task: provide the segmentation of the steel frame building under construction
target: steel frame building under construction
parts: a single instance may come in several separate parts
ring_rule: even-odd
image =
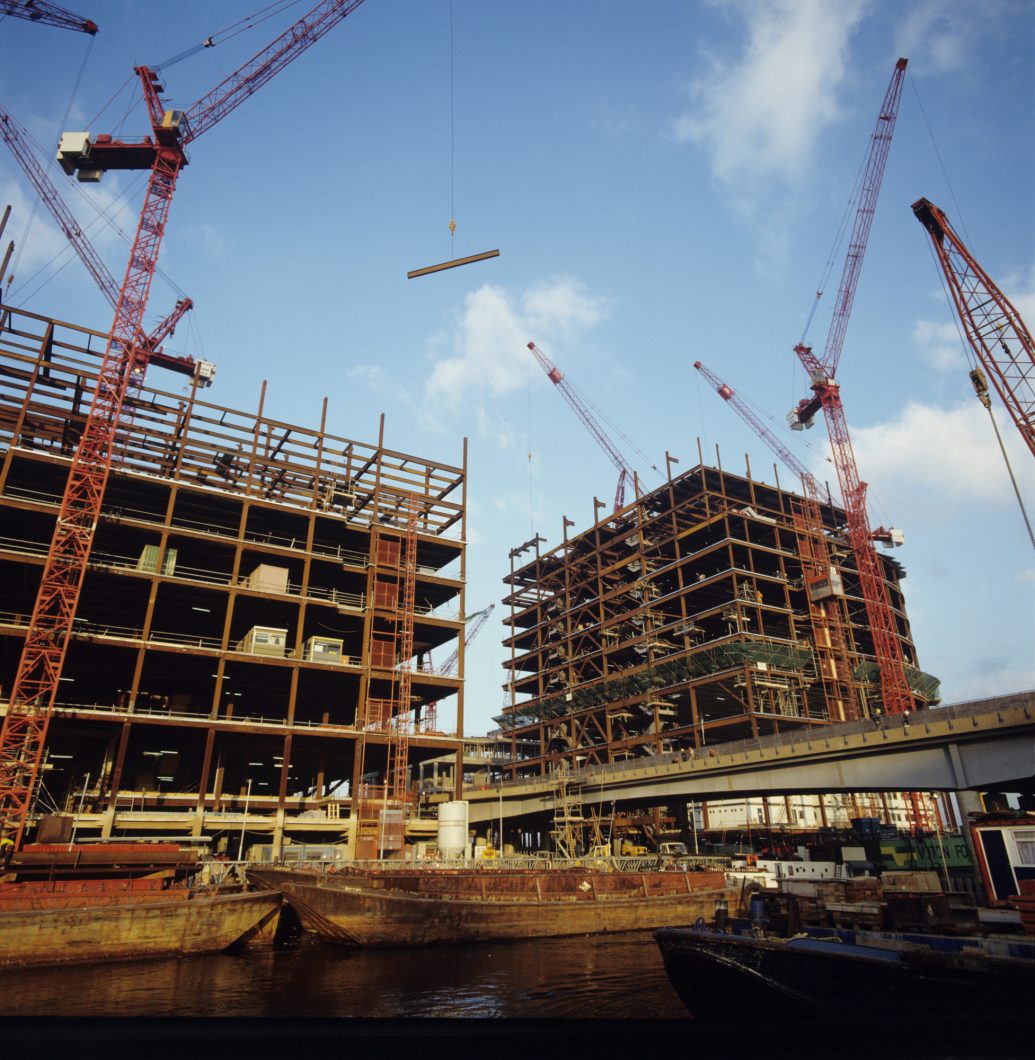
[[[459,467],[385,449],[383,416],[376,444],[358,442],[327,432],[327,400],[316,429],[270,419],[264,382],[256,413],[222,407],[200,399],[197,378],[186,396],[138,386],[130,391],[118,426],[113,463],[51,720],[36,810],[76,811],[79,836],[189,836],[226,846],[232,834],[273,841],[345,841],[362,857],[401,846],[401,833],[383,827],[389,801],[406,815],[418,763],[460,751],[464,720],[463,641],[466,517],[466,440]],[[95,385],[107,335],[16,309],[3,308],[0,327],[0,703],[6,708],[69,468]],[[456,734],[438,732],[435,703],[456,695]],[[459,657],[455,674],[434,673],[430,653],[446,656],[454,646]]]
[[[820,506],[832,566],[821,587],[803,571],[802,551],[810,552],[798,514],[800,497],[781,488],[702,463],[605,518],[585,532],[544,553],[538,537],[511,551],[509,606],[509,704],[495,720],[513,745],[509,776],[546,775],[563,764],[570,768],[668,752],[707,753],[707,745],[866,716],[880,707],[873,643],[842,511],[828,502]],[[904,570],[891,556],[879,556],[917,709],[937,701],[937,680],[919,671],[900,585]]]

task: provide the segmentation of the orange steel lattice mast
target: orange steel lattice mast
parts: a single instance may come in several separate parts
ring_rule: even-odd
[[[812,425],[815,412],[822,408],[825,416],[848,524],[849,535],[856,561],[879,673],[883,711],[887,714],[905,714],[913,708],[914,701],[905,672],[905,660],[879,558],[873,546],[874,535],[870,527],[866,507],[867,484],[860,479],[841,398],[835,377],[895,124],[907,60],[899,58],[875,127],[847,257],[822,362],[804,342],[794,347],[810,378],[814,397],[802,400],[787,418],[796,429]]]
[[[911,205],[914,214],[930,235],[936,256],[946,278],[968,341],[980,363],[988,373],[992,383],[1030,451],[1035,457],[1035,343],[1020,314],[977,262],[952,227],[943,211],[924,197]]]
[[[404,550],[402,560],[402,601],[397,671],[394,684],[393,721],[390,732],[388,786],[390,797],[403,811],[403,821],[408,798],[408,756],[412,714],[411,692],[414,637],[415,595],[417,559],[417,527],[419,508],[417,496],[411,494],[407,501],[407,518]]]
[[[804,590],[807,596],[819,674],[823,687],[829,715],[832,720],[855,720],[858,716],[858,698],[848,654],[840,574],[832,563],[822,517],[820,484],[808,470],[736,393],[734,389],[699,361],[693,365],[715,388],[718,393],[802,481],[804,494],[792,508],[792,520],[802,567]]]
[[[179,172],[187,164],[186,145],[230,112],[356,8],[363,0],[324,0],[186,112],[166,110],[159,94],[164,90],[155,72],[145,66],[137,68],[154,135],[139,141],[118,141],[104,136],[91,143],[88,136],[63,137],[59,157],[66,172],[80,171],[93,180],[106,169],[150,169],[149,181],[111,331],[80,442],[74,454],[0,738],[0,811],[4,827],[20,845],[30,810],[49,723],[110,468],[120,413],[131,379],[135,350]]]

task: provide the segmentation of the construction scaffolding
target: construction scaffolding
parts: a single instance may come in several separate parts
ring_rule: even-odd
[[[873,714],[880,708],[880,689],[873,663],[874,648],[851,549],[844,535],[844,513],[829,503],[816,503],[811,520],[801,518],[803,498],[782,489],[702,463],[546,553],[539,536],[512,551],[508,586],[509,704],[495,721],[514,744],[510,776],[545,775],[564,762],[573,767],[674,752],[703,752],[709,744],[810,727]],[[880,559],[914,693],[926,703],[937,702],[937,680],[919,671],[899,583],[905,571],[884,554]],[[828,592],[816,589],[821,564],[833,586]],[[539,748],[536,755],[515,753],[532,742]],[[823,542],[813,542],[814,527],[822,527]]]
[[[49,724],[32,815],[82,807],[78,836],[191,835],[227,842],[227,814],[239,815],[233,827],[274,839],[356,840],[354,797],[367,777],[403,800],[412,766],[459,751],[463,724],[463,670],[448,674],[417,671],[412,659],[433,649],[448,652],[464,631],[466,444],[460,467],[386,449],[383,416],[376,444],[329,434],[325,399],[318,429],[272,419],[263,383],[256,413],[203,402],[196,379],[186,396],[144,387],[132,394],[116,429],[114,454]],[[66,481],[106,343],[104,334],[5,306],[0,317],[0,568],[0,702],[7,703]],[[422,707],[456,696],[456,735],[421,733],[411,723]],[[390,541],[397,547],[395,623],[382,614],[376,552]]]

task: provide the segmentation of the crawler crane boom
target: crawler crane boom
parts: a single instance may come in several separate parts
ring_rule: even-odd
[[[640,495],[638,479],[634,471],[604,431],[590,411],[560,371],[533,342],[528,342],[528,347],[537,361],[604,452],[619,471],[619,477],[615,495],[614,512],[619,511],[624,505],[626,480],[632,481],[637,499]]]
[[[949,223],[943,211],[924,197],[912,204],[912,211],[931,237],[935,253],[951,290],[954,303],[971,348],[990,379],[1031,453],[1035,457],[1035,342],[1020,314],[978,263]]]

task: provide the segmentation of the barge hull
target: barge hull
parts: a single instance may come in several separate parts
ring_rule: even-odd
[[[281,898],[277,893],[261,892],[143,903],[5,912],[0,913],[0,968],[8,968],[178,956],[221,951],[236,943],[246,943],[254,937],[268,937],[280,910]]]
[[[296,870],[249,870],[249,880],[282,892],[286,901],[295,909],[304,928],[334,941],[363,947],[380,947],[477,942],[649,930],[673,924],[688,924],[714,915],[716,899],[729,898],[720,874],[668,873],[643,875],[666,877],[666,893],[651,894],[646,883],[641,895],[625,893],[597,894],[590,875],[572,877],[572,894],[536,892],[522,897],[508,892],[503,879],[495,878],[500,890],[492,889],[493,876],[486,872],[482,877],[488,889],[484,896],[465,896],[459,888],[452,893],[419,893],[370,885],[361,879]]]

